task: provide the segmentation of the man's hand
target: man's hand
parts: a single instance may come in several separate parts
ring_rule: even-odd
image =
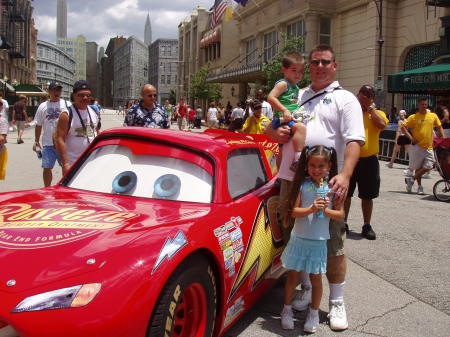
[[[329,182],[329,184],[332,188],[332,190],[335,194],[335,200],[340,203],[344,202],[347,196],[349,186],[349,182],[350,178],[342,173],[335,175]]]
[[[289,126],[285,125],[281,126],[277,129],[273,129],[271,124],[269,124],[269,125],[266,129],[266,133],[269,137],[271,139],[279,143],[284,144],[288,142],[290,138],[291,130]]]

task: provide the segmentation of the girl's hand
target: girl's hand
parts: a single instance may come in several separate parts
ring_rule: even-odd
[[[283,112],[282,119],[283,123],[286,123],[291,121],[292,119],[292,115],[289,110],[287,110]]]
[[[316,199],[315,199],[312,206],[311,206],[314,211],[314,213],[318,211],[316,210],[321,210],[326,209],[329,203],[329,199],[327,198],[320,197]]]

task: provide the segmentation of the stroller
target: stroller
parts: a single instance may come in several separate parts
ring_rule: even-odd
[[[436,199],[440,201],[450,201],[450,138],[444,138],[442,139],[436,138],[433,143],[433,147],[436,160],[436,168],[440,174],[443,179],[439,180],[434,184],[433,189],[433,193]]]

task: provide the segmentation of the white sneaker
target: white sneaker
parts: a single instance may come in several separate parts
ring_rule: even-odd
[[[348,324],[346,312],[344,302],[341,300],[331,300],[330,303],[330,311],[328,315],[330,327],[331,330],[344,330],[348,328]]]
[[[312,292],[311,287],[306,287],[301,289],[296,299],[293,300],[292,305],[293,308],[298,311],[302,311],[306,310],[311,302],[311,300]]]
[[[287,330],[292,330],[294,329],[293,314],[292,309],[288,310],[290,309],[283,308],[281,315],[281,325],[282,329]]]
[[[405,178],[406,188],[407,192],[410,193],[412,192],[412,188],[414,184],[414,180],[413,178],[408,176],[408,177]]]
[[[403,173],[405,176],[412,177],[413,175],[413,171],[412,171],[408,169],[404,170],[403,169]]]
[[[419,185],[421,186],[418,186],[417,194],[420,195],[424,195],[424,193],[423,186]]]
[[[308,315],[307,315],[303,330],[305,331],[303,332],[314,333],[315,333],[319,324],[319,316],[317,312],[317,315],[312,314],[311,310],[309,310]]]

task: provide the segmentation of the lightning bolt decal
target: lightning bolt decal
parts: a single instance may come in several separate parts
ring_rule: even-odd
[[[238,274],[234,282],[233,287],[228,300],[231,300],[237,291],[251,274],[254,275],[254,280],[252,286],[252,291],[256,286],[262,280],[265,274],[270,270],[274,257],[281,254],[283,247],[274,247],[273,237],[269,221],[269,217],[266,214],[266,207],[261,203],[256,216],[246,253]]]
[[[152,275],[165,259],[169,259],[170,260],[178,251],[186,245],[187,245],[187,240],[183,232],[179,231],[176,235],[172,241],[170,237],[169,236],[166,240],[161,250],[157,260],[154,267],[153,266]]]

